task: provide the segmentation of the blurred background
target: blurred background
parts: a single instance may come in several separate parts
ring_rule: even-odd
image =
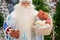
[[[54,26],[52,31],[50,35],[44,37],[46,38],[43,40],[60,40],[60,0],[33,0],[33,5],[35,6],[35,10],[40,11],[38,10],[42,10],[48,13],[52,16]],[[4,35],[3,28],[3,24],[7,17],[7,16],[11,14],[11,12],[15,11],[14,10],[14,6],[19,3],[19,0],[0,0],[0,40],[5,40]]]

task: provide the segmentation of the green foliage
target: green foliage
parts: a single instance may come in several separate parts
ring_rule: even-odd
[[[57,2],[56,9],[56,13],[55,13],[53,18],[55,22],[54,21],[55,31],[56,33],[55,34],[56,38],[55,36],[55,40],[60,40],[60,2]]]
[[[47,4],[45,4],[45,0],[33,0],[33,4],[35,5],[35,9],[39,11],[40,10],[42,10],[46,12],[50,12],[48,11],[50,10]]]
[[[44,40],[52,40],[52,39],[51,35],[47,35],[49,36],[45,36]]]
[[[2,13],[0,13],[0,27],[2,27],[4,20],[3,15],[2,17]]]
[[[50,35],[45,35],[44,40],[52,40],[52,33],[53,33],[52,31]]]

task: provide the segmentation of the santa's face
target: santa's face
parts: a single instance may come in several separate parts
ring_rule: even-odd
[[[21,5],[24,7],[29,7],[31,3],[27,1],[24,2],[23,1]]]

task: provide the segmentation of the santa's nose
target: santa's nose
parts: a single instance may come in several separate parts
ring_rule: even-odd
[[[26,2],[24,5],[25,7],[29,6]]]

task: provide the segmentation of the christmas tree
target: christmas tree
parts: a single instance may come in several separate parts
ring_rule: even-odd
[[[54,21],[55,31],[55,37],[56,35],[55,40],[60,40],[60,0],[57,2],[56,9],[56,13],[55,13],[53,18],[55,22]]]
[[[33,4],[35,5],[35,9],[39,11],[40,10],[44,10],[42,11],[49,12],[50,11],[48,6],[45,2],[45,0],[33,0]]]
[[[3,25],[4,19],[2,15],[2,13],[0,13],[0,27],[4,26]]]

